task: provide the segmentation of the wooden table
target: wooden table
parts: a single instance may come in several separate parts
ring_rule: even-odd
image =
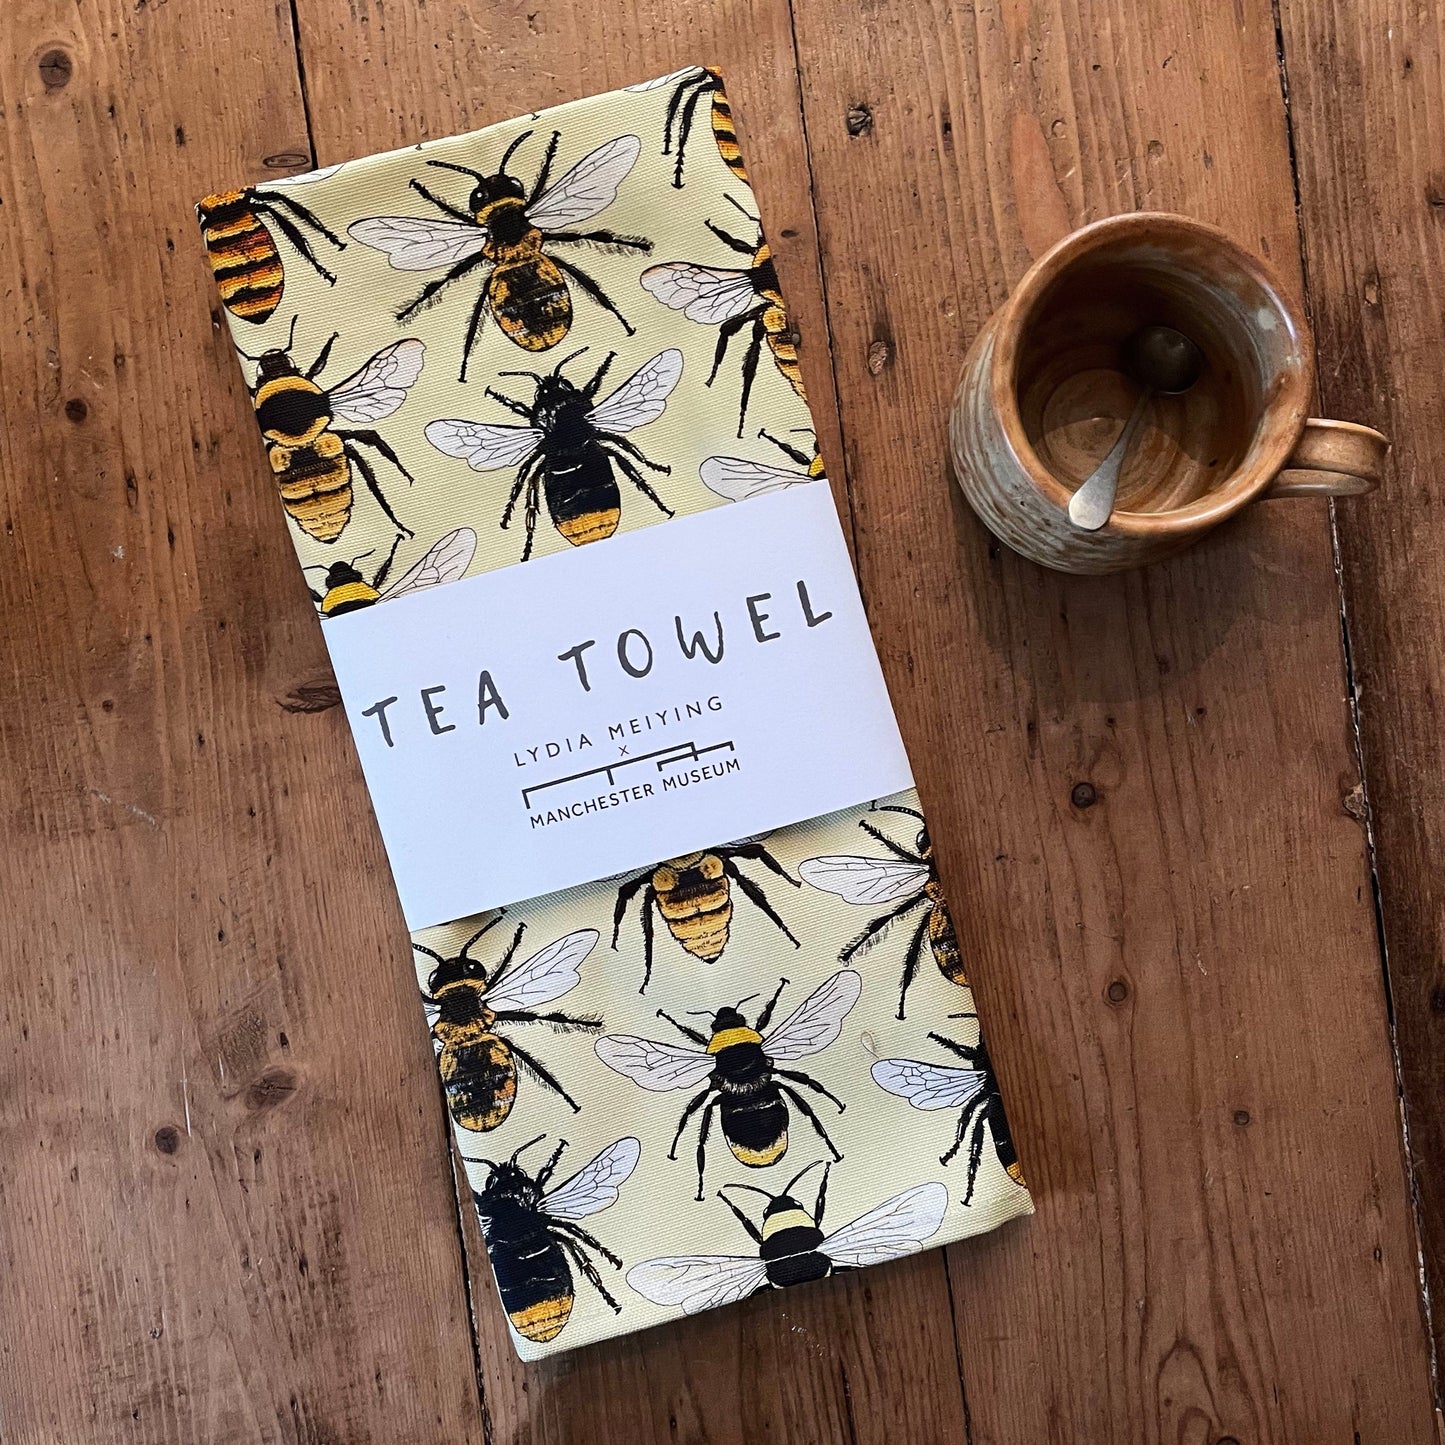
[[[0,32],[0,411],[0,728],[4,992],[0,1063],[0,1438],[10,1445],[140,1442],[927,1442],[1416,1445],[1436,1432],[1418,1273],[1445,1279],[1445,789],[1438,708],[1445,682],[1445,336],[1445,29],[1422,0],[833,0],[591,3],[563,0],[10,0]],[[804,343],[804,365],[899,715],[928,803],[1039,1215],[989,1238],[523,1370],[508,1346],[470,1209],[459,1209],[430,1051],[379,840],[202,256],[190,205],[217,182],[287,173],[618,86],[698,59],[723,65]],[[1038,252],[1077,223],[1141,206],[1187,212],[1226,226],[1303,288],[1319,330],[1321,407],[1392,433],[1396,458],[1384,492],[1361,503],[1268,505],[1173,563],[1108,581],[1053,577],[999,549],[964,509],[944,464],[944,409],[968,339]]]

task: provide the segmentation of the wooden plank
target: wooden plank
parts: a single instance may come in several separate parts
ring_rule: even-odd
[[[360,797],[339,713],[307,713],[302,684],[325,675],[324,652],[281,527],[196,232],[192,202],[220,181],[305,164],[309,151],[287,7],[247,0],[197,6],[16,0],[1,27],[0,400],[0,535],[1,957],[4,961],[0,1210],[5,1215],[0,1393],[6,1443],[480,1441],[484,1434],[473,1371],[454,1204],[431,1060],[379,845]]]
[[[1288,69],[1309,290],[1319,346],[1321,403],[1327,414],[1373,422],[1394,438],[1394,463],[1381,494],[1336,512],[1399,1056],[1419,1198],[1426,1272],[1435,1300],[1435,1348],[1445,1346],[1445,1119],[1439,1104],[1445,1094],[1445,884],[1438,864],[1445,841],[1445,779],[1439,766],[1439,699],[1445,686],[1445,569],[1434,519],[1445,496],[1445,441],[1433,421],[1445,408],[1445,347],[1438,324],[1445,291],[1445,16],[1431,7],[1376,0],[1356,5],[1282,2],[1280,16]]]
[[[1427,1441],[1429,1385],[1362,832],[1343,806],[1357,779],[1345,704],[1328,517],[1317,503],[1269,506],[1175,562],[1117,580],[1059,579],[1000,551],[965,510],[948,481],[942,427],[967,340],[1039,250],[1068,226],[1133,206],[1185,210],[1226,226],[1298,279],[1295,215],[1270,5],[1199,0],[931,5],[797,0],[796,20],[824,268],[864,591],[951,883],[1039,1215],[1032,1224],[949,1252],[973,1441]]]
[[[803,364],[830,472],[842,476],[790,20],[787,5],[776,0],[737,0],[690,11],[659,0],[636,0],[621,10],[581,0],[541,8],[431,0],[424,8],[359,12],[341,0],[297,0],[309,110],[320,164],[476,127],[554,103],[619,87],[699,61],[723,68],[784,285],[803,337]],[[515,1362],[469,1207],[465,1212],[487,1407],[496,1439],[752,1442],[951,1440],[964,1438],[966,1419],[951,1327],[947,1278],[938,1252],[819,1290],[764,1297],[687,1325],[592,1348],[525,1371]],[[337,746],[338,764],[350,767],[350,747]],[[364,796],[358,770],[349,796]]]

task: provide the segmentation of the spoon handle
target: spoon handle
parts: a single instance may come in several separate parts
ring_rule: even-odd
[[[1106,524],[1113,510],[1120,476],[1130,447],[1143,420],[1147,406],[1153,395],[1153,391],[1144,391],[1138,398],[1125,424],[1109,452],[1090,475],[1071,496],[1068,506],[1069,520],[1079,529],[1089,531],[1099,530]]]

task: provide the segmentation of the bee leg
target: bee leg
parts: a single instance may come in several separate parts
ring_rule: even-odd
[[[704,1178],[707,1140],[709,1136],[713,1114],[721,1105],[721,1094],[714,1096],[703,1111],[700,1124],[697,1148],[698,1192],[696,1198],[699,1203],[705,1199]]]
[[[977,1115],[969,1150],[967,1179],[965,1193],[962,1203],[966,1208],[971,1202],[982,1157],[985,1133],[985,1111],[980,1110]]]
[[[408,537],[414,537],[415,533],[398,519],[386,500],[381,490],[370,462],[358,451],[348,445],[345,452],[355,464],[369,490],[388,518],[398,530]]]
[[[723,859],[723,866],[725,874],[737,883],[743,894],[765,914],[796,947],[801,947],[800,943],[771,905],[760,887],[738,869],[731,859]]]
[[[715,224],[710,220],[705,219],[704,224],[714,235],[732,250],[751,259],[758,248],[732,235]]]
[[[716,378],[726,353],[729,341],[748,324],[755,319],[752,313],[748,312],[725,321],[720,326],[711,369],[706,384],[710,386]]]
[[[666,505],[629,459],[617,453],[611,453],[611,458],[624,473],[638,488],[647,497],[668,517],[675,516],[673,510]]]
[[[918,925],[913,934],[904,960],[900,991],[898,1019],[902,1021],[905,1017],[905,1003],[906,995],[916,976],[924,948],[927,944],[927,937],[931,910],[925,909]]]
[[[562,231],[550,231],[545,234],[548,243],[579,244],[590,244],[605,250],[621,252],[632,252],[651,253],[654,243],[647,238],[621,234],[606,228],[601,228],[588,232]]]
[[[640,463],[652,470],[665,475],[671,475],[672,469],[670,465],[653,462],[645,456],[637,446],[624,437],[609,432],[606,439],[615,447],[619,448]]]
[[[559,268],[574,281],[587,296],[617,318],[629,337],[634,335],[636,328],[625,318],[598,283],[573,263],[565,260],[558,255],[551,258]]]
[[[740,401],[739,422],[737,435],[740,440],[743,436],[747,409],[751,392],[756,376],[765,334],[761,318],[754,323],[753,333],[744,357],[742,369],[742,388]]]
[[[977,1067],[977,1051],[969,1047],[936,1032],[930,1031],[927,1037],[962,1059],[971,1068]]]
[[[762,863],[778,876],[798,888],[802,887],[801,881],[792,877],[761,843],[733,845],[731,851],[735,857],[743,857]]]
[[[568,1103],[576,1114],[581,1112],[581,1107],[550,1072],[535,1058],[509,1037],[507,1044],[517,1061],[544,1085],[556,1093]]]
[[[490,309],[490,300],[488,287],[483,286],[480,290],[470,316],[464,341],[459,381],[465,383],[470,353],[475,343],[482,321]]]
[[[674,188],[681,189],[683,183],[684,149],[686,140],[690,135],[699,103],[712,87],[710,81],[704,80],[693,91],[680,111],[677,125],[678,147],[673,180]]]
[[[534,469],[529,480],[526,494],[525,525],[526,538],[522,560],[529,560],[534,545],[536,528],[540,509],[540,481],[542,466],[540,462]]]
[[[270,217],[302,257],[331,285],[336,284],[336,275],[321,263],[297,225],[284,214],[272,210]]]
[[[402,462],[392,447],[379,432],[369,430],[340,432],[343,439],[372,447],[391,463],[410,483],[414,483],[415,479]]]
[[[706,85],[708,82],[705,73],[686,77],[673,88],[666,111],[664,125],[664,144],[662,154],[672,154],[671,150],[675,124],[680,106],[691,88],[697,85]],[[678,139],[681,148],[682,137],[679,130]]]
[[[651,979],[653,963],[654,939],[654,910],[657,905],[657,894],[655,886],[649,884],[643,898],[642,917],[642,929],[645,972],[643,982],[639,990],[640,995],[644,994]]]
[[[387,557],[374,574],[371,585],[378,590],[382,587],[390,573],[398,549],[402,540],[402,534],[398,532]]]
[[[477,220],[471,213],[441,198],[435,194],[418,179],[413,178],[409,183],[410,187],[436,208],[452,219],[475,225]]]
[[[305,375],[308,380],[314,380],[324,369],[334,344],[339,338],[339,332],[333,332],[310,367],[306,370]]]
[[[537,1173],[535,1181],[539,1188],[545,1188],[553,1174],[567,1145],[567,1141],[559,1139],[557,1144],[547,1162]]]
[[[825,1164],[820,1182],[813,1218],[815,1223],[820,1230],[823,1226],[823,1218],[825,1206],[827,1188],[831,1166]]]
[[[589,399],[595,398],[608,371],[617,354],[615,351],[609,351],[590,380],[586,383],[582,389]]]
[[[767,432],[765,428],[759,430],[759,436],[764,439],[769,440],[797,464],[805,468],[811,466],[813,458],[806,455],[800,450],[789,443]]]
[[[677,1160],[677,1148],[686,1127],[693,1114],[706,1103],[714,1092],[714,1087],[710,1080],[689,1102],[679,1121],[668,1155],[669,1160]]]
[[[415,297],[396,311],[396,320],[406,321],[417,311],[433,304],[443,291],[454,282],[481,266],[490,264],[489,258],[482,251],[457,262],[442,276],[429,281]]]
[[[535,454],[519,470],[501,519],[500,525],[503,530],[509,527],[514,510],[524,491],[529,486],[542,462],[541,456]]]
[[[788,979],[782,978],[774,994],[758,1018],[755,1027],[757,1032],[762,1033],[766,1031],[782,992],[788,983]]]
[[[868,948],[889,925],[926,901],[926,895],[921,891],[905,899],[888,912],[872,920],[839,954],[839,962],[850,963],[856,955]]]
[[[573,1236],[582,1244],[589,1246],[597,1251],[610,1263],[620,1269],[623,1260],[588,1231],[572,1220],[564,1220],[549,1216],[548,1225],[558,1231]]]
[[[761,1232],[736,1204],[731,1198],[720,1190],[717,1195],[732,1211],[749,1236],[757,1245],[761,1246],[763,1242]]]
[[[346,249],[346,243],[326,226],[310,209],[291,197],[274,191],[265,192],[264,200],[279,224],[283,224],[283,217],[274,210],[278,205],[321,235],[338,250]]]
[[[626,910],[638,892],[648,881],[650,875],[644,872],[622,884],[618,890],[613,922],[612,949],[617,950],[621,926],[625,918]]]
[[[602,1026],[600,1019],[589,1017],[576,1017],[559,1012],[541,1013],[530,1011],[507,1011],[496,1014],[497,1022],[528,1023],[537,1022],[549,1024],[557,1031],[565,1032],[591,1030],[599,1030]]]
[[[555,158],[560,139],[560,132],[554,130],[547,147],[535,182],[525,204],[529,207],[536,202],[546,187]]]
[[[974,1107],[970,1106],[964,1108],[960,1113],[955,1138],[950,1148],[940,1158],[940,1164],[946,1166],[957,1154],[962,1146],[970,1124],[974,1121],[976,1112]]]
[[[859,826],[872,837],[900,859],[907,862],[922,864],[926,861],[916,853],[901,846],[865,819],[859,819]]]
[[[501,394],[492,387],[488,387],[484,395],[502,405],[515,414],[525,419],[530,423],[532,419],[531,410],[520,402]]]
[[[709,1041],[708,1037],[697,1030],[680,1022],[664,1010],[658,1008],[657,1016],[672,1024],[689,1040],[705,1047]]]
[[[840,1113],[845,1112],[847,1105],[818,1081],[800,1071],[778,1068],[774,1068],[774,1074],[780,1077],[786,1078],[809,1088],[828,1099],[836,1105]]]
[[[841,1160],[843,1156],[831,1139],[817,1114],[798,1091],[789,1084],[779,1083],[778,1088],[799,1110],[811,1124],[821,1139],[831,1152],[835,1160]]]
[[[607,1289],[598,1270],[579,1245],[563,1235],[557,1242],[564,1248],[576,1264],[583,1275],[614,1312],[620,1314],[621,1306]]]

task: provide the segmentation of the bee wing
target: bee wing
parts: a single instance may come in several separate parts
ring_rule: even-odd
[[[672,348],[655,355],[591,411],[591,422],[601,430],[622,434],[661,417],[669,396],[681,377],[684,359],[680,350]]]
[[[615,1203],[621,1185],[630,1177],[640,1158],[640,1142],[634,1137],[623,1137],[604,1149],[574,1175],[544,1196],[545,1212],[554,1219],[575,1220],[595,1214]]]
[[[467,528],[458,528],[448,533],[436,542],[423,557],[396,581],[382,591],[379,600],[386,600],[462,578],[472,559],[477,541],[475,532]]]
[[[421,373],[426,345],[417,338],[407,338],[393,343],[374,354],[357,372],[327,392],[334,416],[349,422],[370,422],[386,417],[398,408]]]
[[[633,1290],[656,1305],[679,1306],[689,1314],[737,1301],[749,1296],[767,1283],[766,1265],[757,1257],[715,1255],[685,1255],[657,1258],[640,1263],[627,1272],[626,1281]]]
[[[385,216],[360,219],[348,227],[348,235],[365,245],[388,254],[392,269],[407,271],[424,271],[452,265],[479,252],[488,241],[489,233],[486,228],[476,224],[449,219],[411,216]]]
[[[702,67],[690,66],[656,78],[623,88],[629,92],[645,92],[659,89],[668,84],[679,81],[685,77],[698,75],[702,74]]]
[[[743,314],[757,303],[758,297],[747,271],[733,268],[715,268],[688,262],[672,262],[649,267],[641,273],[640,282],[645,290],[672,309],[683,312],[690,320],[705,324],[718,324]]]
[[[594,1042],[595,1053],[607,1066],[645,1088],[655,1092],[694,1087],[702,1082],[712,1070],[715,1060],[709,1054],[680,1046],[628,1035],[604,1035]]]
[[[266,188],[282,188],[310,184],[324,179],[339,172],[346,163],[342,162],[290,176],[278,178],[266,183]]]
[[[773,466],[750,459],[726,456],[710,456],[703,461],[699,470],[700,479],[714,493],[734,501],[740,501],[810,481],[805,473]]]
[[[919,1185],[891,1198],[825,1238],[817,1248],[836,1264],[858,1268],[899,1258],[919,1250],[940,1228],[948,1203],[948,1193],[945,1185],[938,1181]]]
[[[875,905],[895,901],[921,889],[929,879],[928,865],[889,858],[874,858],[852,855],[830,855],[804,860],[799,866],[799,875],[814,886],[839,896],[855,905]]]
[[[507,969],[496,987],[487,989],[485,997],[487,1007],[494,1011],[527,1009],[556,1000],[580,983],[579,966],[598,941],[599,933],[594,929],[582,929],[569,934],[547,945],[521,964]]]
[[[467,461],[473,470],[487,470],[521,463],[541,441],[542,433],[533,427],[480,423],[459,419],[439,419],[427,424],[423,431],[431,444],[446,455]]]
[[[837,1039],[846,1016],[858,1001],[862,985],[861,975],[853,969],[844,969],[835,973],[809,995],[795,1011],[764,1038],[764,1050],[775,1061],[795,1060],[819,1052]]]
[[[542,231],[556,230],[591,218],[612,203],[622,182],[630,172],[639,157],[642,141],[631,134],[618,137],[591,152],[542,194],[526,211],[529,220]]]
[[[926,1110],[965,1107],[989,1082],[984,1071],[906,1059],[879,1059],[871,1068],[872,1078],[887,1092],[906,1099],[916,1108]]]

